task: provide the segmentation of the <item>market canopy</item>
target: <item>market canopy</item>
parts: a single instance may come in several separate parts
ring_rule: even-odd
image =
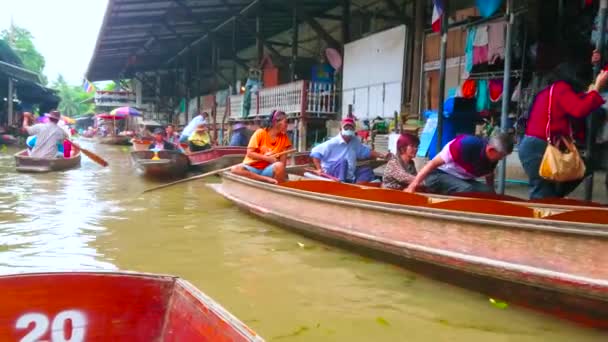
[[[291,1],[281,0],[250,0],[111,0],[108,4],[95,49],[86,74],[89,81],[113,80],[121,78],[129,78],[137,72],[152,71],[164,69],[169,70],[177,60],[201,51],[204,55],[201,59],[201,65],[209,65],[210,49],[203,44],[208,44],[212,35],[219,37],[216,41],[225,59],[232,58],[232,31],[233,23],[238,16],[238,32],[235,46],[237,51],[253,46],[256,40],[256,13],[260,13],[262,17],[261,32],[264,37],[269,37],[290,29],[292,25]],[[312,18],[340,5],[343,1],[333,0],[300,0],[297,5],[303,16],[301,21],[315,21]]]

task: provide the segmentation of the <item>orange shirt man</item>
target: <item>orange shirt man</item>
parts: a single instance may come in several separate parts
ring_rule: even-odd
[[[252,136],[249,142],[246,156],[243,163],[232,168],[233,173],[254,179],[275,184],[279,182],[285,181],[286,175],[285,173],[286,155],[276,157],[272,156],[291,149],[292,145],[286,133],[287,129],[287,117],[285,113],[281,111],[275,111],[271,114],[270,123],[270,127],[258,129]]]

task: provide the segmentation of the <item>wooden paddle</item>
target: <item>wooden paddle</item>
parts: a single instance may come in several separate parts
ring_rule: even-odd
[[[88,150],[83,148],[78,144],[72,141],[70,141],[72,145],[79,149],[79,150],[89,158],[103,167],[107,167],[109,165],[108,162],[96,154]]]
[[[216,170],[199,175],[169,183],[152,188],[148,189],[142,192],[145,193],[150,192],[168,187],[174,185],[199,179],[218,174],[229,170],[233,167],[243,163],[239,163],[228,167]],[[293,149],[274,154],[270,156],[274,157],[278,157],[295,152],[296,152],[296,149]]]

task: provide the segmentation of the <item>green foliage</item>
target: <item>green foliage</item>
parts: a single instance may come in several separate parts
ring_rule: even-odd
[[[56,81],[53,82],[52,87],[58,91],[61,101],[59,104],[58,109],[63,115],[71,117],[79,117],[94,112],[95,104],[89,101],[94,95],[93,93],[86,93],[81,86],[74,86],[67,84],[62,75],[59,75]]]
[[[45,59],[37,50],[33,43],[33,35],[26,29],[15,26],[12,26],[11,28],[3,30],[0,34],[0,38],[6,41],[23,63],[23,67],[39,74],[43,85],[49,83],[43,73],[43,70],[45,66]]]

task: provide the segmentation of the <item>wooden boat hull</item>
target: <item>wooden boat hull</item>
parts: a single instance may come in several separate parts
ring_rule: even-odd
[[[556,292],[565,304],[572,305],[569,309],[583,315],[595,326],[608,328],[608,253],[608,225],[573,223],[539,218],[492,215],[435,208],[430,205],[408,205],[378,202],[325,194],[272,185],[225,173],[221,184],[210,184],[216,191],[250,213],[315,237],[325,238],[390,254],[405,260],[414,260],[456,270],[460,272]],[[477,206],[483,207],[485,201],[477,200]]]
[[[215,302],[186,281],[175,277],[128,273],[90,272],[68,272],[64,273],[47,273],[0,276],[0,291],[3,295],[3,305],[0,311],[0,340],[5,341],[195,341],[264,341],[260,337]]]
[[[166,178],[179,177],[184,175],[187,173],[189,165],[189,161],[185,154],[178,151],[159,151],[158,154],[159,160],[151,160],[154,156],[154,152],[147,150],[145,151],[135,151],[131,152],[131,156],[135,164],[138,171],[142,174],[146,176],[158,178]]]
[[[189,158],[191,168],[204,173],[216,170],[237,164],[243,160],[245,156],[247,148],[245,147],[223,147],[215,147],[208,150],[188,154],[188,160]]]
[[[105,137],[98,137],[98,142],[102,144],[117,145],[130,145],[131,143],[131,137],[125,136],[107,136]]]
[[[131,142],[134,151],[144,151],[149,150],[149,146],[154,142],[151,140],[148,141],[144,140],[133,139]]]
[[[33,158],[28,155],[28,151],[26,149],[15,154],[16,170],[19,172],[42,173],[67,170],[79,167],[81,162],[81,152],[73,147],[76,150],[72,157],[66,159],[61,157],[59,158],[47,159]]]

